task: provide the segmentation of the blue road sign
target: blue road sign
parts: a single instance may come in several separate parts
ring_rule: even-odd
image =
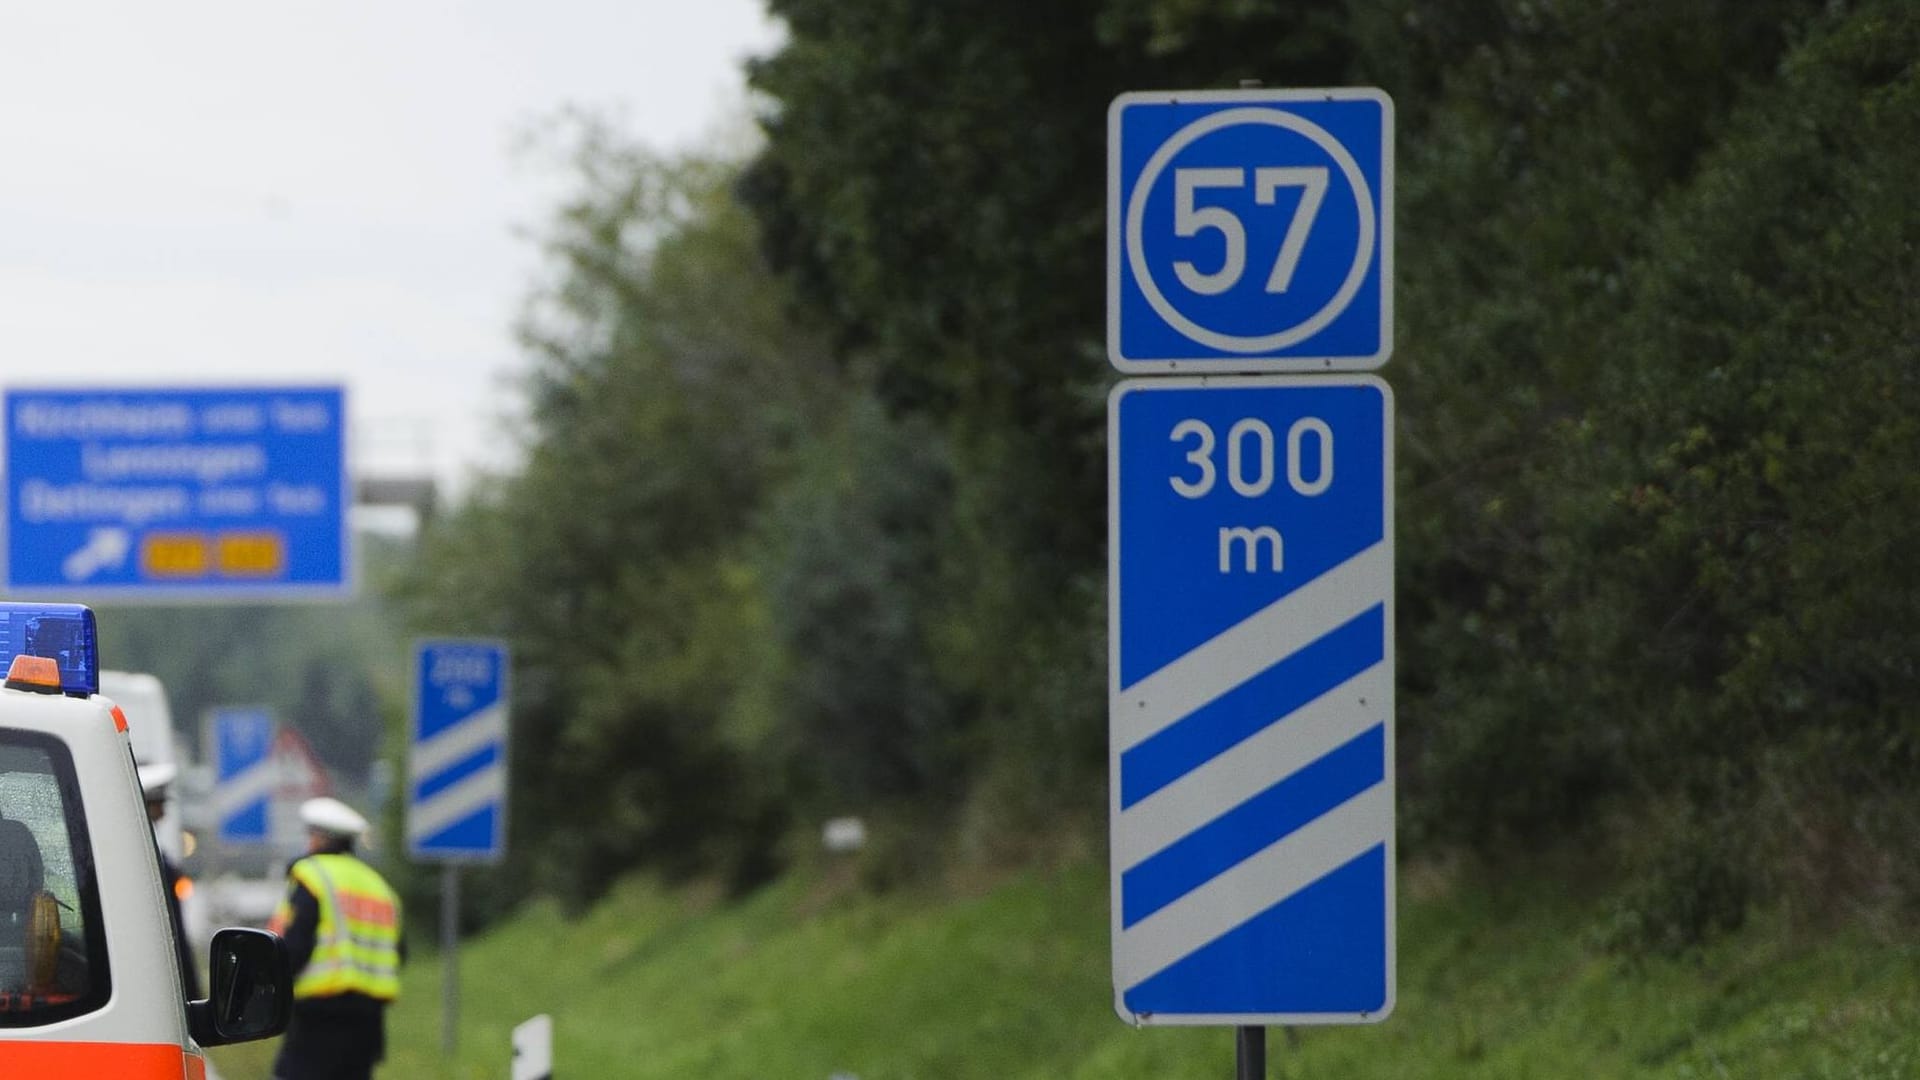
[[[1306,380],[1268,377],[1137,380],[1120,383],[1109,400],[1110,730],[1113,969],[1116,1011],[1136,1024],[1276,1024],[1372,1022],[1391,1011],[1394,982],[1393,611],[1391,394],[1378,378],[1349,375]]]
[[[1108,353],[1113,365],[1129,373],[1362,371],[1384,364],[1392,349],[1393,168],[1391,99],[1379,89],[1351,89],[1128,93],[1115,98],[1109,112],[1108,272]]]
[[[439,638],[415,643],[413,727],[408,769],[409,789],[407,830],[412,857],[445,861],[497,861],[505,855],[509,653],[503,642]]]
[[[266,844],[270,839],[270,804],[277,782],[273,752],[277,728],[269,711],[259,708],[219,708],[212,712],[211,720],[216,776],[213,798],[219,839],[226,844]]]
[[[85,596],[106,600],[259,599],[345,595],[353,590],[347,510],[351,497],[345,465],[345,399],[339,387],[268,387],[258,388],[11,390],[5,395],[6,587],[16,595]]]

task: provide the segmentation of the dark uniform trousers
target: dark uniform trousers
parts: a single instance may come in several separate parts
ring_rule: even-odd
[[[335,996],[297,1000],[274,1069],[275,1080],[370,1080],[374,1066],[384,1057],[384,1002],[363,995],[350,993]]]

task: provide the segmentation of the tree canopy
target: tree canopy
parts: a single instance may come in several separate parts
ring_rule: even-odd
[[[1397,350],[1382,374],[1397,388],[1400,765],[1408,846],[1499,850],[1579,834],[1648,884],[1620,931],[1634,942],[1688,941],[1732,920],[1761,892],[1920,897],[1920,813],[1904,789],[1920,765],[1920,582],[1909,557],[1920,500],[1919,214],[1909,190],[1920,165],[1920,11],[1900,1],[1659,4],[1526,0],[1251,3],[1240,0],[1064,0],[1058,3],[772,0],[788,39],[750,67],[766,140],[748,161],[660,161],[592,125],[578,135],[580,188],[548,233],[554,273],[525,323],[534,364],[528,464],[436,528],[408,590],[417,620],[509,636],[521,657],[515,810],[522,865],[580,897],[637,863],[763,870],[788,830],[832,811],[888,809],[990,845],[1104,811],[1103,557],[1105,106],[1120,91],[1187,87],[1377,85],[1394,95],[1398,120]]]

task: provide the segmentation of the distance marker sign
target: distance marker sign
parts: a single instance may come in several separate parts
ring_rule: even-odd
[[[1380,366],[1392,352],[1393,172],[1391,99],[1378,89],[1346,89],[1125,93],[1109,109],[1108,354],[1114,366],[1129,374],[1363,371]]]
[[[1110,777],[1113,975],[1116,1012],[1135,1024],[1275,1024],[1376,1022],[1392,1009],[1394,960],[1393,602],[1391,396],[1386,384],[1368,375],[1306,379],[1264,377],[1134,380],[1120,384],[1109,399]]]
[[[505,856],[508,772],[510,651],[504,642],[473,639],[434,639],[415,642],[412,734],[408,765],[407,837],[409,854],[420,860],[496,862]]]

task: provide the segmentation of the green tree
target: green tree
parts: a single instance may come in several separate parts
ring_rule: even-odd
[[[1030,8],[784,0],[791,42],[752,73],[766,95],[769,143],[745,182],[765,243],[802,303],[901,416],[931,418],[954,454],[934,632],[945,681],[995,738],[982,756],[1038,755],[1034,721],[1063,697],[1075,731],[1098,733],[1097,597],[1101,259],[1102,111],[1115,92],[1152,87],[1377,83],[1399,102],[1399,348],[1388,374],[1400,392],[1402,762],[1412,839],[1492,848],[1603,826],[1612,807],[1646,818],[1683,808],[1649,865],[1685,866],[1687,845],[1722,853],[1736,879],[1753,847],[1777,868],[1786,842],[1726,843],[1756,799],[1806,807],[1804,776],[1847,793],[1816,813],[1779,812],[1779,830],[1826,829],[1825,847],[1872,849],[1873,837],[1843,823],[1908,762],[1914,704],[1908,635],[1916,621],[1897,508],[1912,492],[1910,368],[1914,212],[1891,178],[1911,172],[1915,14],[1908,4],[1511,2],[1263,5],[1234,0],[1119,0]],[[1073,689],[1049,699],[1045,672],[1074,672]]]
[[[766,520],[765,572],[773,628],[786,659],[780,697],[781,754],[795,774],[795,791],[823,811],[870,808],[886,800],[953,798],[964,788],[967,767],[954,700],[938,679],[926,627],[950,472],[939,439],[926,423],[893,423],[871,400],[857,399],[834,429],[810,449],[807,468],[772,501]]]
[[[1443,844],[1495,851],[1578,836],[1647,883],[1620,926],[1643,944],[1684,944],[1736,919],[1759,888],[1920,896],[1910,837],[1920,834],[1901,784],[1916,763],[1913,574],[1915,284],[1916,9],[1894,0],[1835,5],[1789,0],[1672,5],[1531,0],[1251,3],[1246,0],[1077,0],[1051,5],[775,0],[789,39],[751,70],[768,139],[742,173],[723,161],[656,161],[593,124],[578,129],[580,189],[550,231],[553,279],[531,306],[528,462],[435,527],[408,594],[419,622],[510,637],[521,661],[516,786],[517,869],[578,899],[640,860],[685,868],[752,865],[791,816],[880,801],[1011,832],[1104,806],[1103,397],[1113,377],[1103,357],[1104,109],[1117,92],[1142,88],[1378,84],[1397,99],[1397,346],[1400,768],[1408,850]]]
[[[643,861],[684,872],[729,866],[746,873],[770,848],[778,791],[763,783],[754,749],[767,737],[767,633],[751,551],[758,509],[796,450],[833,406],[831,372],[819,349],[785,323],[779,291],[763,273],[746,220],[729,196],[727,165],[702,160],[663,161],[625,144],[603,125],[583,120],[570,128],[580,192],[557,213],[547,241],[555,277],[531,303],[522,336],[533,357],[526,467],[489,487],[434,529],[407,590],[413,621],[423,629],[494,634],[510,641],[516,657],[512,859],[505,880],[543,882],[574,901],[594,896],[616,874]]]

